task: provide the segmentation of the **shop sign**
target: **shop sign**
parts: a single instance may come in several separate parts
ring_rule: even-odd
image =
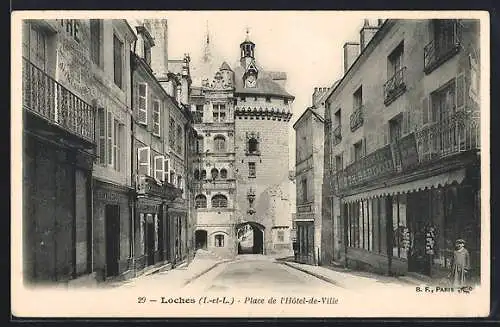
[[[95,195],[96,199],[101,201],[112,202],[116,203],[119,202],[119,195],[115,192],[108,190],[97,190]]]
[[[402,138],[398,142],[398,150],[399,150],[402,169],[405,170],[411,169],[418,165],[419,161],[418,153],[417,148],[416,138],[414,133],[412,133]]]
[[[348,187],[353,187],[360,184],[391,173],[394,171],[394,166],[391,148],[390,144],[383,147],[371,153],[350,165],[348,166],[342,171],[337,174],[338,180],[338,189],[342,189]]]
[[[312,208],[311,209],[311,205],[302,205],[304,206],[299,206],[298,208],[298,212],[311,212]]]

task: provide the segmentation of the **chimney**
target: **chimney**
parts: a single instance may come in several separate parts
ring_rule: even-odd
[[[360,31],[360,51],[362,52],[366,46],[376,33],[378,30],[380,26],[380,20],[378,20],[377,25],[374,26],[370,25],[370,23],[368,19],[364,19],[364,23],[363,26]]]
[[[344,74],[346,74],[350,67],[354,62],[358,56],[360,52],[360,43],[346,42],[343,47],[344,53]]]
[[[155,42],[155,46],[151,50],[151,67],[154,73],[157,78],[166,78],[168,71],[168,25],[166,19],[153,19],[151,20],[147,20],[147,24],[151,27],[152,31],[151,33],[153,37]]]
[[[312,96],[312,105],[318,107],[320,107],[320,104],[318,104],[319,99],[328,91],[328,88],[326,87],[315,87]]]

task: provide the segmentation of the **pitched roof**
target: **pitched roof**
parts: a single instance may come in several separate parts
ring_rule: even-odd
[[[221,66],[220,69],[221,70],[227,70],[232,71],[232,70],[226,61],[224,61]]]
[[[296,129],[297,124],[302,121],[306,117],[308,113],[311,113],[318,118],[319,121],[323,123],[324,122],[324,118],[321,114],[314,110],[316,108],[312,107],[308,107],[295,122],[292,127],[295,129]]]
[[[243,79],[244,71],[240,66],[235,69],[235,93],[245,94],[260,95],[266,95],[282,97],[292,99],[294,99],[294,97],[286,91],[283,87],[273,80],[271,76],[264,71],[260,70],[256,83],[256,86],[252,88],[245,88]]]

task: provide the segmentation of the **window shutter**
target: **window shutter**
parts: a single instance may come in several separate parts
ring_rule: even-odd
[[[113,164],[113,120],[112,113],[108,111],[107,128],[107,147],[108,165],[112,166]]]
[[[138,113],[138,122],[142,124],[147,125],[147,107],[148,103],[147,92],[147,84],[145,83],[139,83],[139,94]]]
[[[113,126],[113,166],[115,170],[118,170],[118,134],[119,130],[118,128],[119,124],[118,120],[114,119]]]
[[[424,97],[422,100],[422,124],[425,125],[429,123],[429,99],[428,97]]]
[[[153,103],[153,134],[159,136],[160,136],[160,104],[159,100],[155,100]]]
[[[455,92],[456,100],[455,102],[457,111],[464,110],[465,104],[465,77],[464,73],[461,73],[457,76],[456,81],[456,88]]]
[[[106,162],[105,158],[106,156],[106,119],[105,112],[104,108],[99,108],[98,110],[98,114],[99,136],[99,163],[104,165]]]
[[[169,176],[170,166],[169,159],[165,159],[164,162],[163,180],[164,181],[169,181]]]
[[[164,156],[155,156],[154,159],[154,178],[160,181],[163,181],[164,167],[165,159],[164,161]]]
[[[138,148],[138,175],[150,175],[150,148],[148,147]]]

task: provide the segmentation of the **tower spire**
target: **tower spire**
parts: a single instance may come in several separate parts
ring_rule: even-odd
[[[209,30],[208,19],[206,22],[206,41],[204,45],[203,60],[206,62],[210,61],[211,54],[210,47],[210,35]]]

